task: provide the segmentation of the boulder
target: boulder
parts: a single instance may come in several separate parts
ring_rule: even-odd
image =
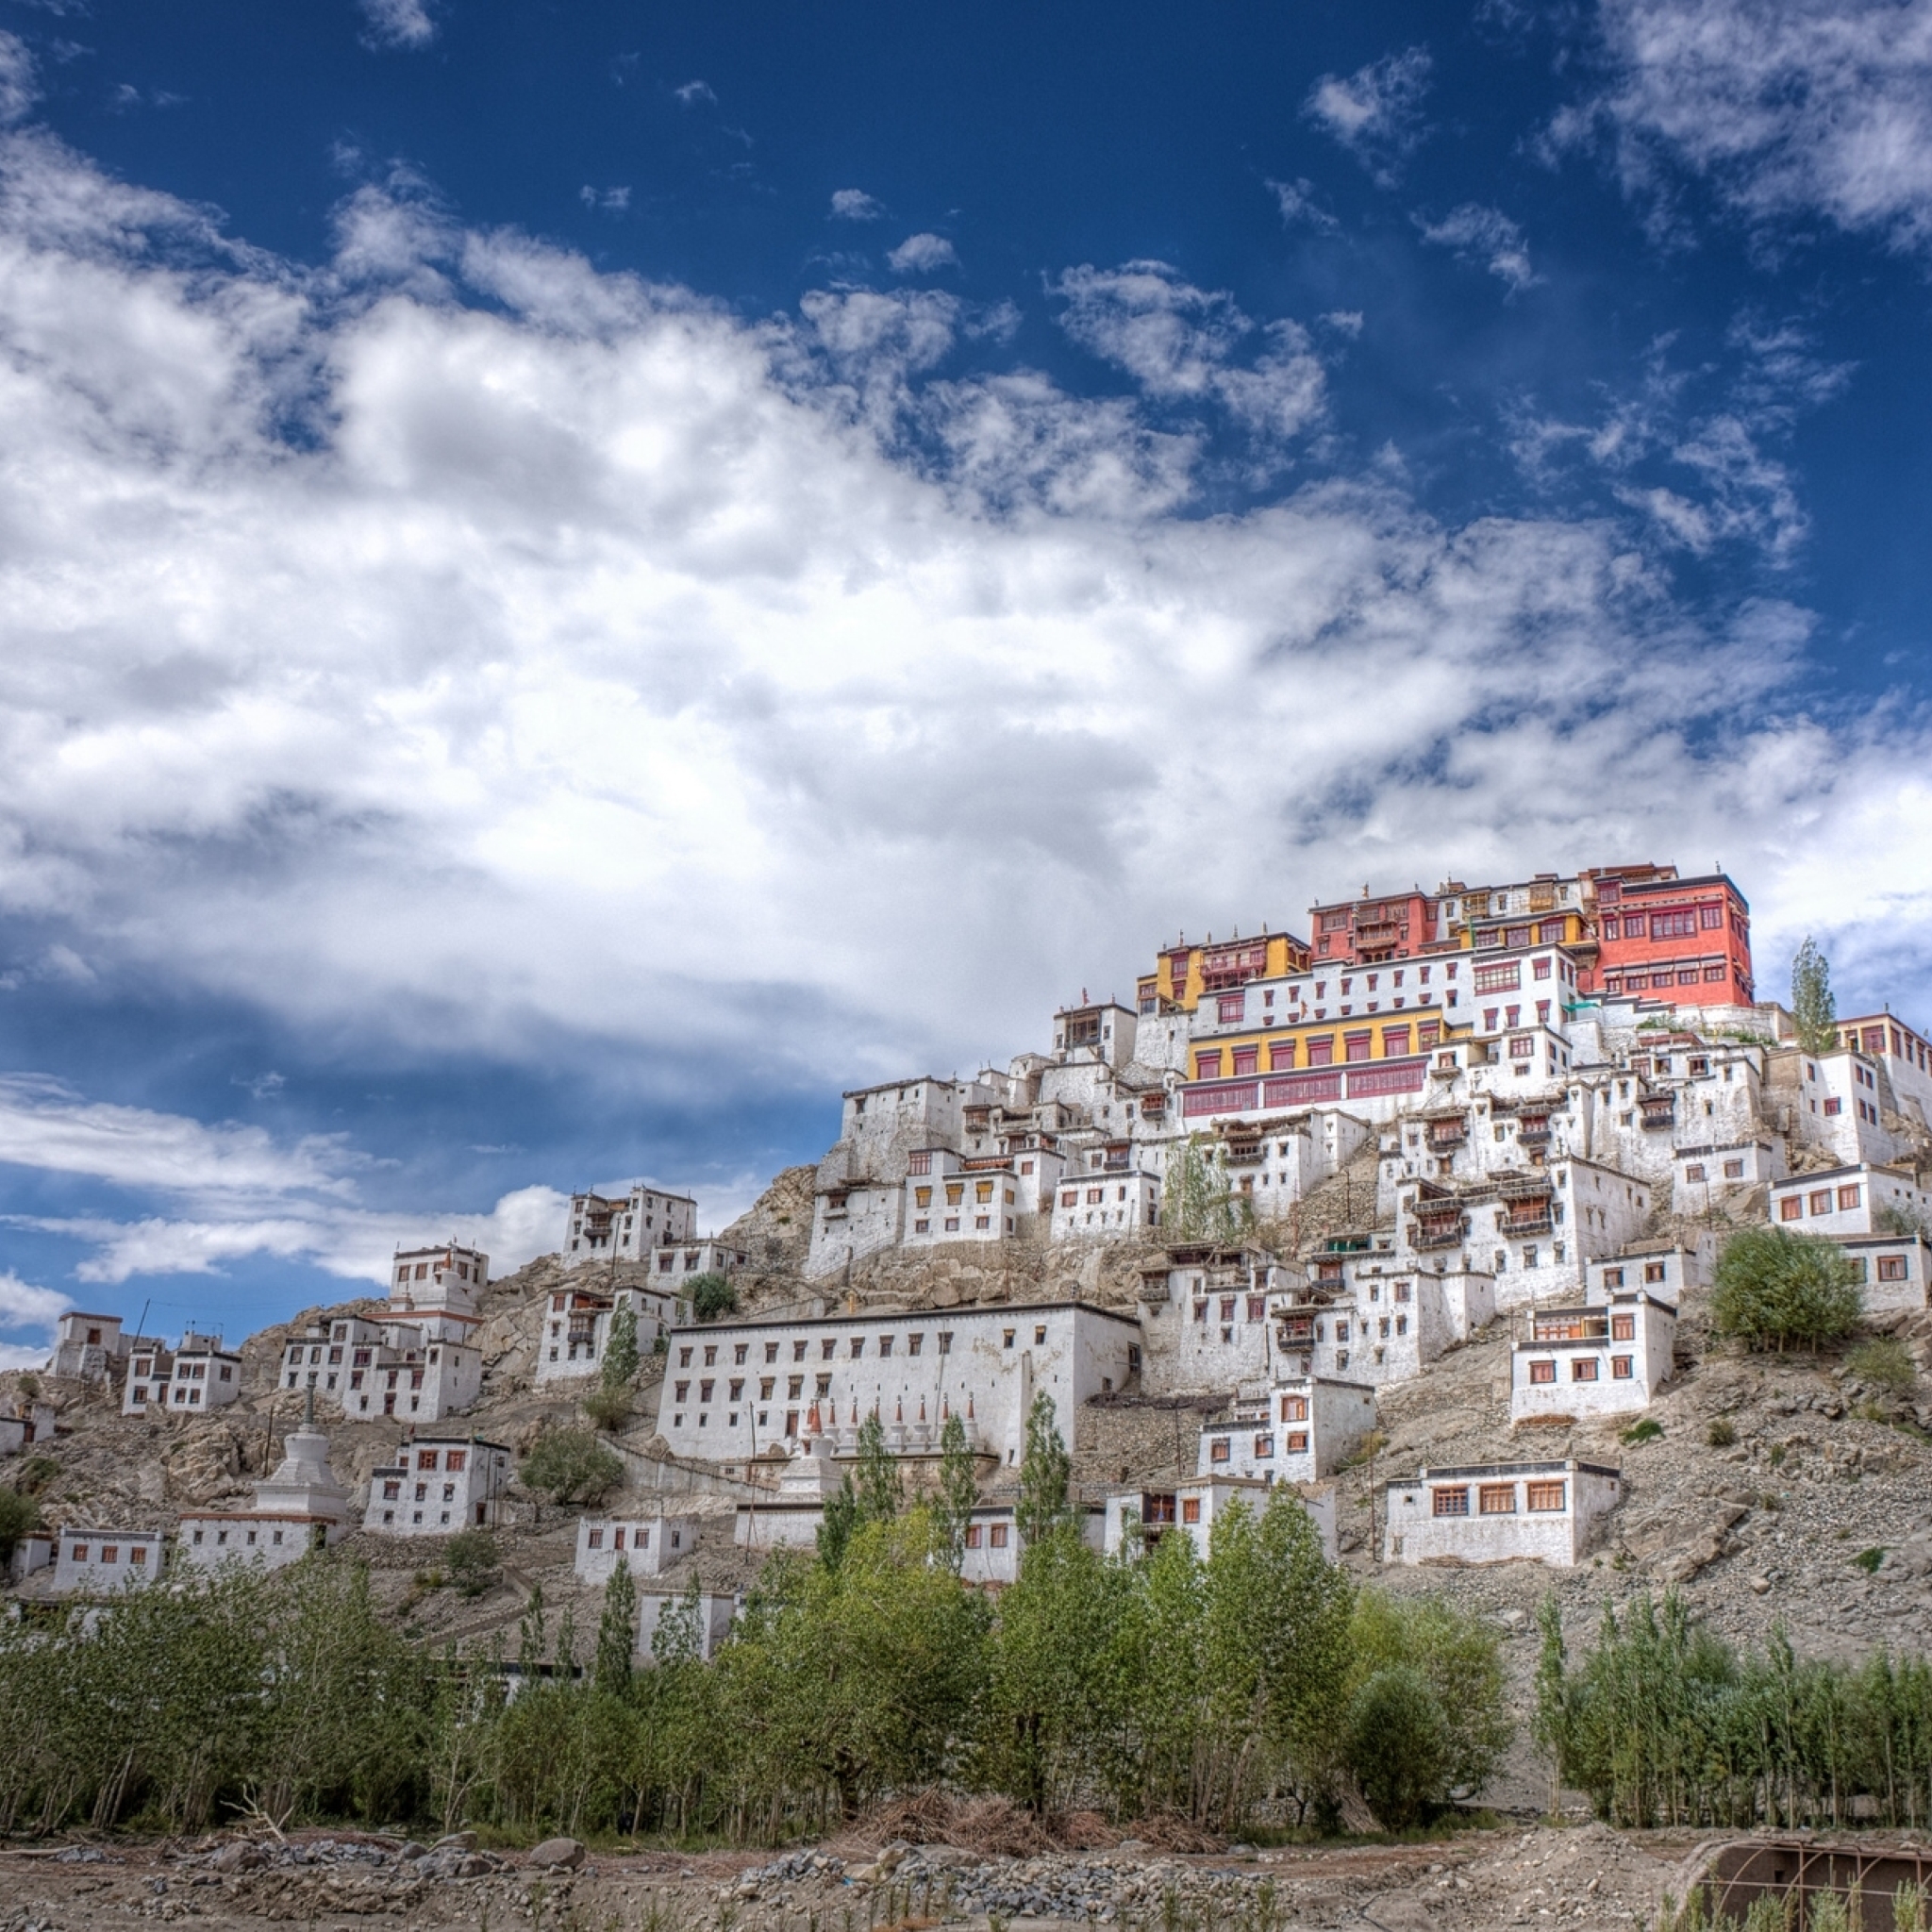
[[[530,1853],[526,1861],[530,1867],[541,1870],[574,1870],[581,1865],[586,1856],[586,1850],[582,1843],[570,1837],[558,1837],[541,1842]]]

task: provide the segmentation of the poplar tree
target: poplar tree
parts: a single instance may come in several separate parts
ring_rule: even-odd
[[[621,1556],[607,1585],[597,1637],[593,1679],[597,1690],[622,1694],[630,1684],[639,1597],[625,1558]]]
[[[626,1388],[637,1372],[640,1362],[635,1308],[627,1299],[618,1303],[611,1318],[601,1371],[601,1379],[605,1391],[615,1392]]]
[[[1036,1395],[1027,1421],[1026,1444],[1021,1466],[1020,1492],[1015,1514],[1016,1527],[1024,1545],[1042,1540],[1068,1513],[1071,1459],[1057,1425],[1053,1398],[1042,1393]]]
[[[1791,1005],[1798,1044],[1807,1052],[1820,1055],[1836,1050],[1839,1041],[1835,998],[1830,984],[1828,960],[1808,935],[1793,958],[1791,972]]]
[[[936,1533],[948,1565],[957,1575],[963,1564],[966,1532],[978,1497],[974,1456],[967,1442],[962,1421],[957,1414],[949,1414],[941,1433],[941,1460],[937,1494],[932,1510]]]
[[[856,1485],[859,1522],[881,1522],[893,1520],[904,1507],[904,1491],[898,1461],[888,1447],[883,1422],[875,1411],[863,1422],[858,1434],[858,1464]]]

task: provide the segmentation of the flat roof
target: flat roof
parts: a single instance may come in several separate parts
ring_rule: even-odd
[[[831,1325],[845,1326],[867,1322],[942,1321],[973,1318],[1015,1320],[1025,1315],[1072,1311],[1116,1321],[1139,1329],[1139,1318],[1077,1300],[1060,1300],[1041,1304],[1003,1304],[967,1308],[906,1309],[696,1324],[673,1328],[672,1335],[679,1339],[727,1333]]]
[[[1748,910],[1748,903],[1740,890],[1726,874],[1714,873],[1690,877],[1625,881],[1621,885],[1624,896],[1641,893],[1665,892],[1721,885],[1732,892]]]
[[[1591,1474],[1621,1480],[1621,1469],[1570,1458],[1547,1461],[1425,1467],[1410,1477],[1391,1479],[1384,1488],[1411,1487],[1440,1480],[1479,1479],[1486,1477],[1500,1478],[1572,1473]]]
[[[1804,1186],[1839,1175],[1852,1174],[1884,1174],[1893,1178],[1917,1184],[1917,1174],[1911,1170],[1876,1162],[1859,1162],[1787,1176],[1771,1184],[1774,1190]]]

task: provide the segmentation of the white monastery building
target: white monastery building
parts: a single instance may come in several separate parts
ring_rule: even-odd
[[[1485,1563],[1524,1559],[1572,1568],[1594,1547],[1606,1520],[1622,1496],[1621,1474],[1616,1469],[1573,1460],[1424,1468],[1412,1478],[1387,1484],[1384,1560],[1392,1563]]]
[[[396,1536],[449,1536],[467,1527],[494,1526],[499,1521],[503,1497],[512,1472],[512,1454],[507,1446],[473,1437],[419,1436],[403,1440],[392,1461],[373,1470],[362,1527],[375,1533]]]

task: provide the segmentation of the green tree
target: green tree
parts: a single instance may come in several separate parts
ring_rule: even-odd
[[[525,1487],[549,1494],[558,1506],[576,1501],[593,1504],[623,1481],[625,1471],[621,1459],[602,1444],[591,1431],[575,1427],[544,1431],[525,1460],[519,1474]]]
[[[1021,1464],[1019,1495],[1015,1511],[1015,1526],[1024,1545],[1040,1541],[1067,1517],[1072,1462],[1057,1424],[1054,1399],[1042,1392],[1035,1396],[1027,1420],[1026,1441]]]
[[[13,1489],[0,1488],[0,1566],[4,1566],[21,1540],[38,1527],[39,1512],[35,1503]]]
[[[1234,1190],[1226,1171],[1224,1150],[1218,1143],[1209,1148],[1204,1136],[1191,1135],[1169,1158],[1161,1208],[1161,1228],[1169,1240],[1237,1241],[1254,1225],[1252,1198]]]
[[[1551,1769],[1549,1813],[1554,1818],[1559,1811],[1562,1782],[1570,1744],[1571,1722],[1566,1678],[1566,1652],[1562,1634],[1560,1607],[1553,1593],[1544,1595],[1539,1609],[1540,1650],[1534,1683],[1535,1703],[1531,1727],[1533,1740]]]
[[[941,1458],[937,1493],[932,1508],[936,1534],[948,1567],[958,1575],[963,1562],[966,1532],[978,1499],[975,1465],[960,1417],[949,1413],[941,1432]]]
[[[545,1604],[540,1580],[533,1585],[519,1624],[519,1665],[526,1685],[534,1679],[545,1657],[546,1641]]]
[[[1399,1833],[1418,1825],[1445,1793],[1451,1752],[1447,1721],[1439,1698],[1420,1670],[1397,1664],[1375,1672],[1357,1690],[1348,1708],[1346,1735],[1348,1762],[1371,1811],[1386,1829]]]
[[[840,1489],[826,1499],[820,1526],[816,1534],[816,1548],[821,1566],[829,1572],[836,1572],[841,1566],[853,1535],[862,1520],[860,1502],[848,1471],[842,1477]]]
[[[594,1666],[594,1682],[598,1690],[622,1695],[629,1688],[638,1619],[638,1593],[625,1558],[621,1556],[607,1585],[597,1637]]]
[[[637,1338],[637,1319],[634,1306],[628,1298],[620,1298],[612,1313],[600,1373],[603,1388],[614,1391],[627,1388],[638,1370],[641,1360]]]
[[[975,1777],[1036,1812],[1068,1808],[1093,1779],[1108,1741],[1122,1731],[1129,1709],[1121,1644],[1126,1601],[1136,1586],[1130,1567],[1108,1563],[1083,1541],[1075,1524],[1064,1521],[1023,1549],[1017,1581],[1000,1596],[998,1628],[989,1647],[979,1701]],[[1159,1673],[1168,1669],[1170,1658],[1149,1659]]]
[[[1798,1045],[1806,1052],[1819,1054],[1833,1052],[1840,1045],[1835,999],[1830,983],[1828,961],[1808,935],[1794,956],[1791,970],[1791,1006]]]
[[[1513,1735],[1499,1635],[1495,1627],[1437,1596],[1399,1598],[1372,1588],[1358,1596],[1348,1641],[1357,1687],[1381,1670],[1397,1668],[1416,1671],[1437,1701],[1443,1722],[1442,1788],[1429,1796],[1432,1803],[1455,1793],[1476,1796],[1490,1781]]]
[[[699,1322],[711,1322],[723,1315],[736,1310],[738,1304],[737,1289],[724,1274],[717,1272],[708,1272],[691,1277],[685,1285],[694,1318]]]
[[[495,1580],[498,1573],[498,1560],[495,1541],[488,1529],[475,1526],[459,1531],[450,1539],[445,1548],[444,1562],[454,1585],[461,1596],[472,1598],[482,1595]]]
[[[858,1461],[855,1486],[860,1522],[889,1521],[900,1514],[904,1507],[903,1484],[898,1460],[889,1447],[883,1424],[876,1410],[863,1421],[858,1434]]]
[[[1856,1267],[1832,1241],[1767,1224],[1738,1229],[1727,1241],[1717,1263],[1711,1305],[1712,1324],[1718,1334],[1740,1338],[1753,1351],[1803,1345],[1813,1352],[1820,1344],[1842,1340],[1856,1329],[1863,1310]]]

